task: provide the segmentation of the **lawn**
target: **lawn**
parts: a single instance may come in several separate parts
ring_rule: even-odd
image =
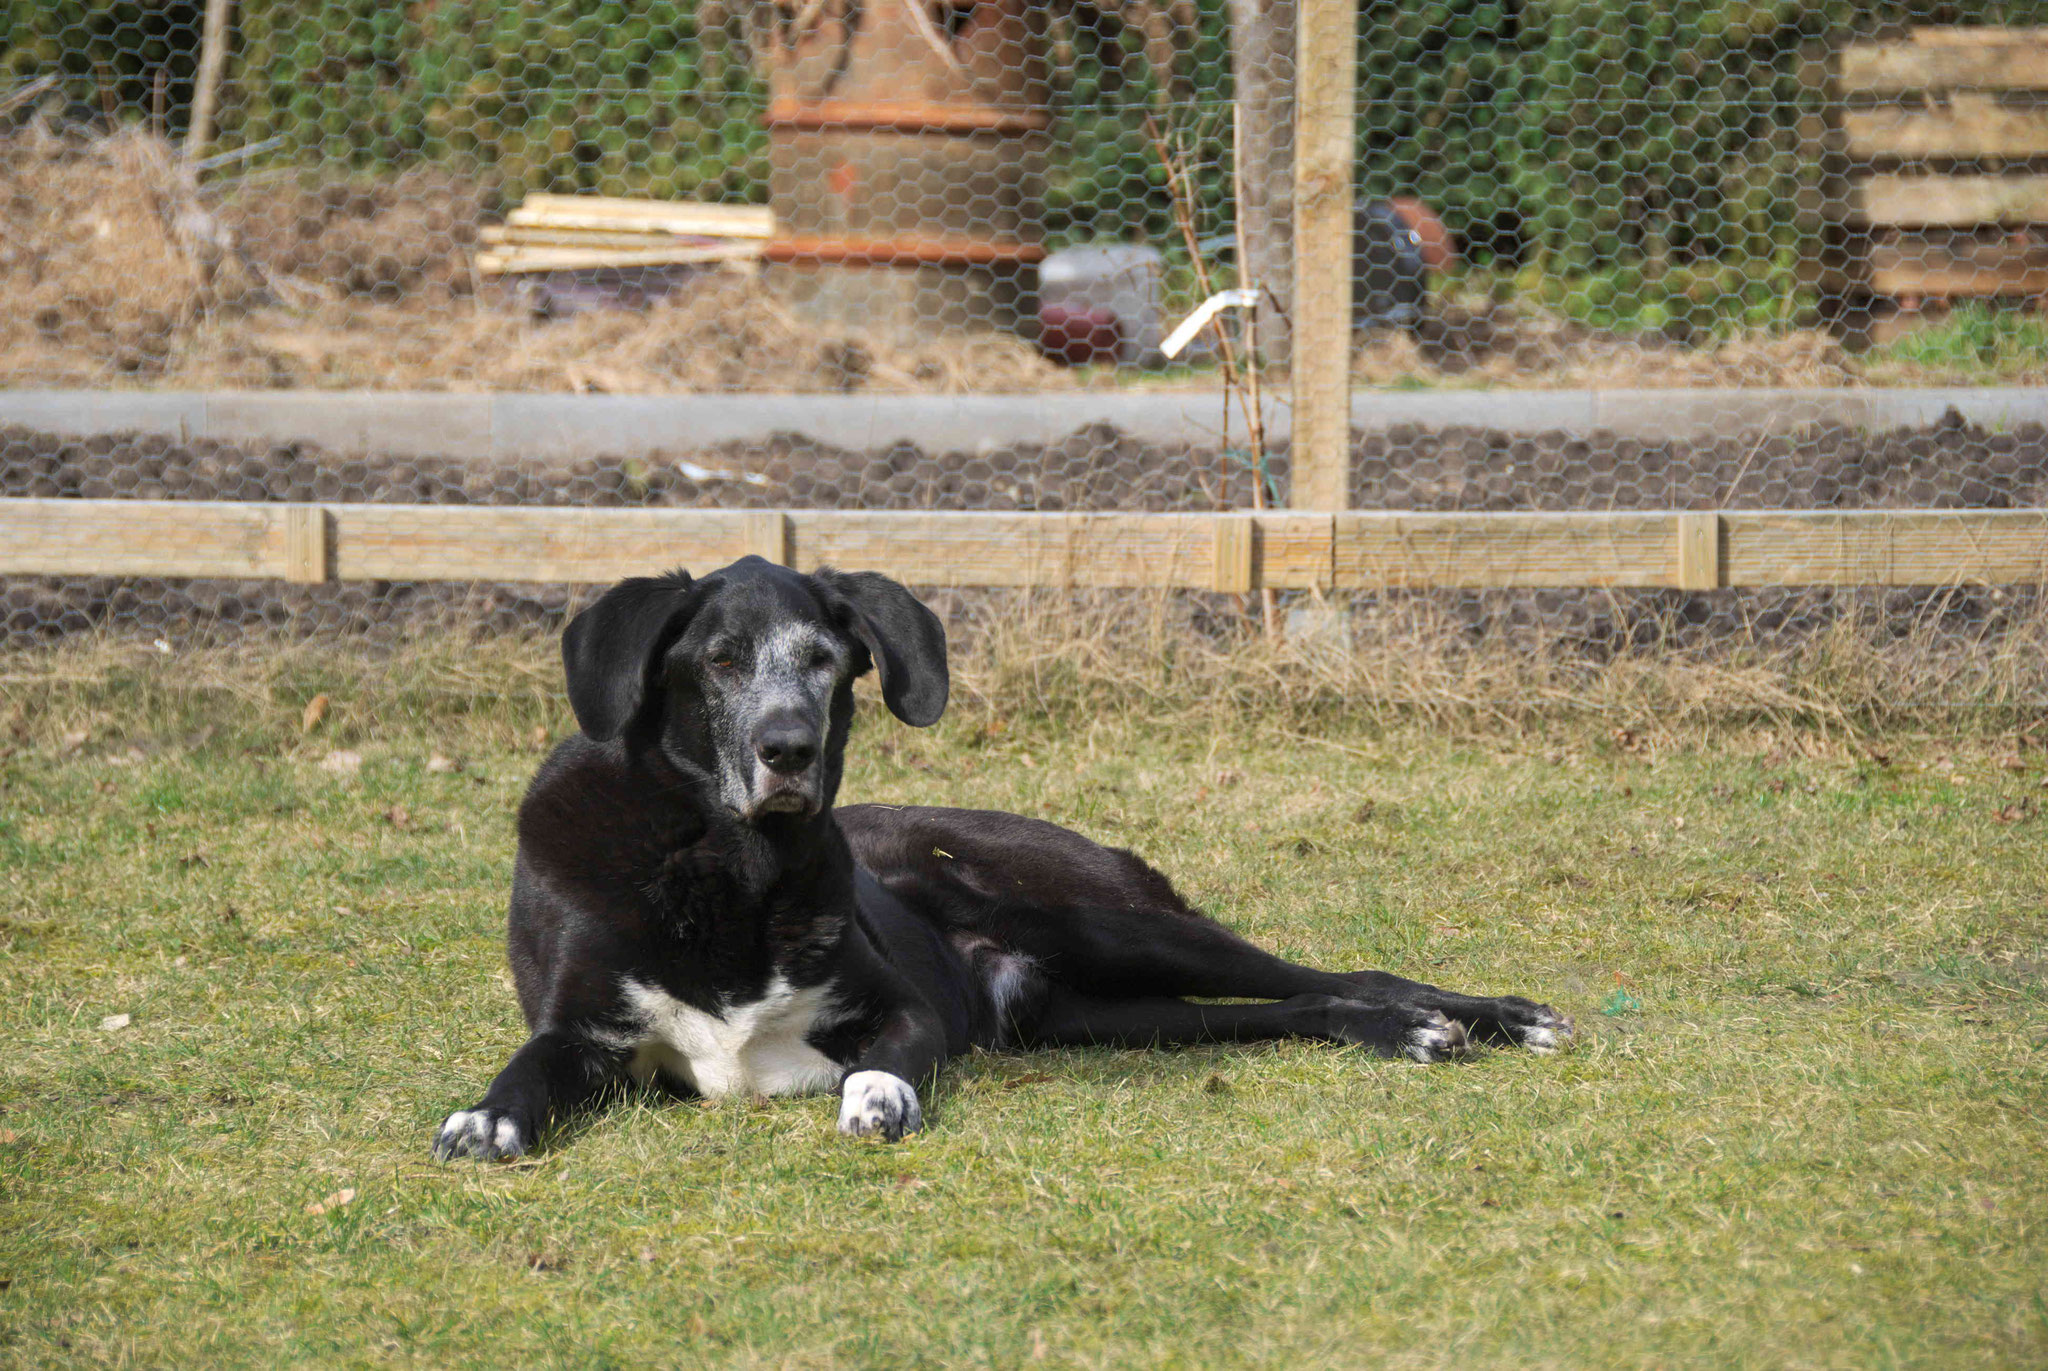
[[[330,716],[302,733],[304,690],[170,691],[37,685],[0,696],[0,1360],[10,1365],[977,1366],[2025,1366],[2048,1361],[2048,818],[2042,754],[2011,732],[1846,734],[1728,723],[1673,737],[1608,719],[1430,728],[1401,720],[962,711],[920,734],[865,706],[843,798],[997,806],[1055,818],[1156,861],[1209,910],[1294,958],[1547,999],[1578,1018],[1578,1046],[1548,1059],[1500,1050],[1434,1068],[1310,1044],[978,1057],[949,1068],[918,1138],[893,1148],[839,1137],[831,1100],[624,1104],[560,1130],[518,1166],[434,1165],[426,1148],[441,1117],[473,1100],[522,1035],[502,961],[511,814],[558,711],[383,708],[337,687]]]

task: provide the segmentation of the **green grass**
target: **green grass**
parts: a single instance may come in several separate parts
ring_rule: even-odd
[[[1865,368],[1880,381],[1888,371],[1909,367],[1927,379],[1971,383],[2041,381],[2048,378],[2048,318],[2038,312],[1980,301],[1968,301],[1957,304],[1946,319],[1923,326],[1868,352]]]
[[[439,1119],[471,1101],[521,1037],[501,952],[511,815],[539,749],[517,712],[389,709],[342,697],[326,725],[301,739],[294,695],[149,696],[56,686],[0,704],[0,1362],[13,1365],[978,1366],[2028,1366],[2048,1360],[2048,1003],[2048,871],[2040,754],[2001,740],[1867,735],[1856,745],[1732,726],[1646,742],[1582,722],[1461,729],[1325,721],[1310,742],[1247,716],[1008,718],[970,708],[924,735],[864,713],[845,797],[998,806],[1054,817],[1155,860],[1214,912],[1289,956],[1337,966],[1380,966],[1464,989],[1539,994],[1578,1016],[1580,1045],[1551,1059],[1502,1052],[1432,1069],[1314,1045],[977,1057],[949,1068],[919,1138],[894,1148],[841,1139],[830,1100],[624,1105],[561,1130],[520,1166],[432,1165],[425,1152]],[[366,758],[353,777],[317,765],[338,744]]]

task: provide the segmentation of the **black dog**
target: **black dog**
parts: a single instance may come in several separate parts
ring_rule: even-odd
[[[546,760],[521,807],[508,941],[520,1002],[532,1034],[474,1108],[453,1114],[438,1133],[435,1154],[506,1158],[526,1152],[550,1118],[630,1081],[703,1095],[841,1090],[840,1131],[896,1139],[922,1125],[917,1090],[949,1056],[977,1047],[1185,1044],[1304,1036],[1432,1062],[1463,1050],[1472,1036],[1547,1051],[1570,1036],[1570,1020],[1525,998],[1469,998],[1379,972],[1332,974],[1281,961],[1198,913],[1140,859],[1040,821],[1000,813],[871,805],[834,810],[857,677],[874,667],[890,712],[917,727],[937,721],[949,694],[944,630],[904,587],[873,573],[796,572],[752,557],[696,581],[684,573],[623,581],[571,622],[562,642],[570,701],[583,730]],[[1202,1004],[1183,997],[1255,999],[1270,1003]]]

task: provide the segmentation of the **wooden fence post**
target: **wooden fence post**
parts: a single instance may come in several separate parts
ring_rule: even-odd
[[[1355,79],[1357,0],[1299,0],[1297,18],[1294,195],[1294,268],[1292,360],[1292,506],[1303,509],[1340,510],[1349,507],[1349,417]]]

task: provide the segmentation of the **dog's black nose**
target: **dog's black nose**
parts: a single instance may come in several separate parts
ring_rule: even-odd
[[[796,774],[808,768],[818,755],[818,740],[815,731],[800,724],[770,724],[757,734],[755,746],[758,758],[770,769],[780,774]]]

